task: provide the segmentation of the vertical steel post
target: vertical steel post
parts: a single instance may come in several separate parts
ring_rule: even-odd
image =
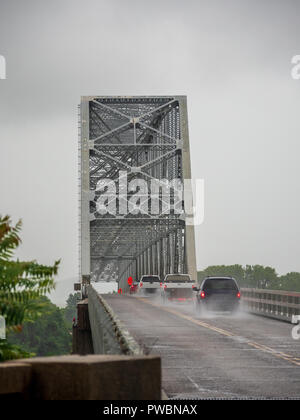
[[[89,165],[89,97],[82,97],[80,110],[81,122],[81,198],[81,236],[80,240],[81,246],[81,276],[90,275],[91,271],[90,260],[90,216],[89,206],[90,204],[90,188]]]
[[[197,280],[196,252],[195,249],[195,237],[192,212],[193,208],[193,204],[192,191],[188,191],[187,195],[185,191],[185,198],[184,196],[186,210],[190,213],[189,217],[190,221],[190,224],[186,224],[185,229],[185,249],[187,270],[193,280]],[[181,138],[183,142],[182,155],[182,162],[183,180],[191,180],[191,172],[190,149],[188,126],[187,101],[186,95],[179,97],[180,116],[180,120]]]

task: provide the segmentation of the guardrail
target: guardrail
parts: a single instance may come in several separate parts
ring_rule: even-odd
[[[94,288],[92,284],[87,287],[88,295],[88,303],[89,317],[93,341],[94,351],[95,354],[114,354],[137,355],[142,355],[143,351],[130,334],[112,310],[105,300]]]
[[[246,310],[253,313],[262,314],[270,317],[288,321],[291,321],[293,315],[300,315],[300,293],[294,292],[274,290],[242,288],[241,293],[243,305]]]

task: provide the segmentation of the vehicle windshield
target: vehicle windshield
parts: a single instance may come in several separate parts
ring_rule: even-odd
[[[145,276],[143,277],[142,277],[141,281],[144,282],[158,282],[160,281],[159,276]]]
[[[204,290],[216,290],[221,289],[232,290],[236,290],[238,289],[236,284],[234,280],[232,279],[217,279],[211,278],[213,279],[207,279],[204,284],[203,287]]]
[[[175,274],[177,275],[167,275],[165,281],[168,282],[173,282],[180,283],[191,282],[190,276],[188,275],[181,275]]]

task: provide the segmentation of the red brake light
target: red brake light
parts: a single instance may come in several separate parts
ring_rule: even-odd
[[[143,285],[142,281],[141,283],[140,281],[140,287],[144,286]]]
[[[239,291],[237,294],[237,298],[240,298],[241,297],[241,293]]]
[[[203,290],[200,295],[200,296],[203,300],[205,297],[205,293]]]

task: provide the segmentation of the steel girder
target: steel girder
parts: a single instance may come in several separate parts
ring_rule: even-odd
[[[185,204],[182,200],[182,214],[177,214],[172,207],[170,212],[166,213],[163,209],[164,196],[158,194],[159,209],[156,214],[151,214],[149,197],[141,198],[149,211],[135,214],[101,213],[97,206],[98,200],[106,190],[98,188],[102,181],[109,179],[115,183],[115,197],[111,196],[117,206],[129,200],[139,191],[121,191],[120,173],[126,174],[127,182],[143,180],[150,189],[152,180],[191,179],[187,117],[186,96],[156,97],[97,97],[82,97],[80,108],[80,130],[79,141],[80,163],[80,244],[81,276],[90,275],[93,282],[118,278],[120,287],[126,288],[128,275],[138,280],[142,274],[158,274],[163,277],[166,273],[189,273],[196,280],[196,270],[194,229],[192,225],[187,226],[184,218]]]

